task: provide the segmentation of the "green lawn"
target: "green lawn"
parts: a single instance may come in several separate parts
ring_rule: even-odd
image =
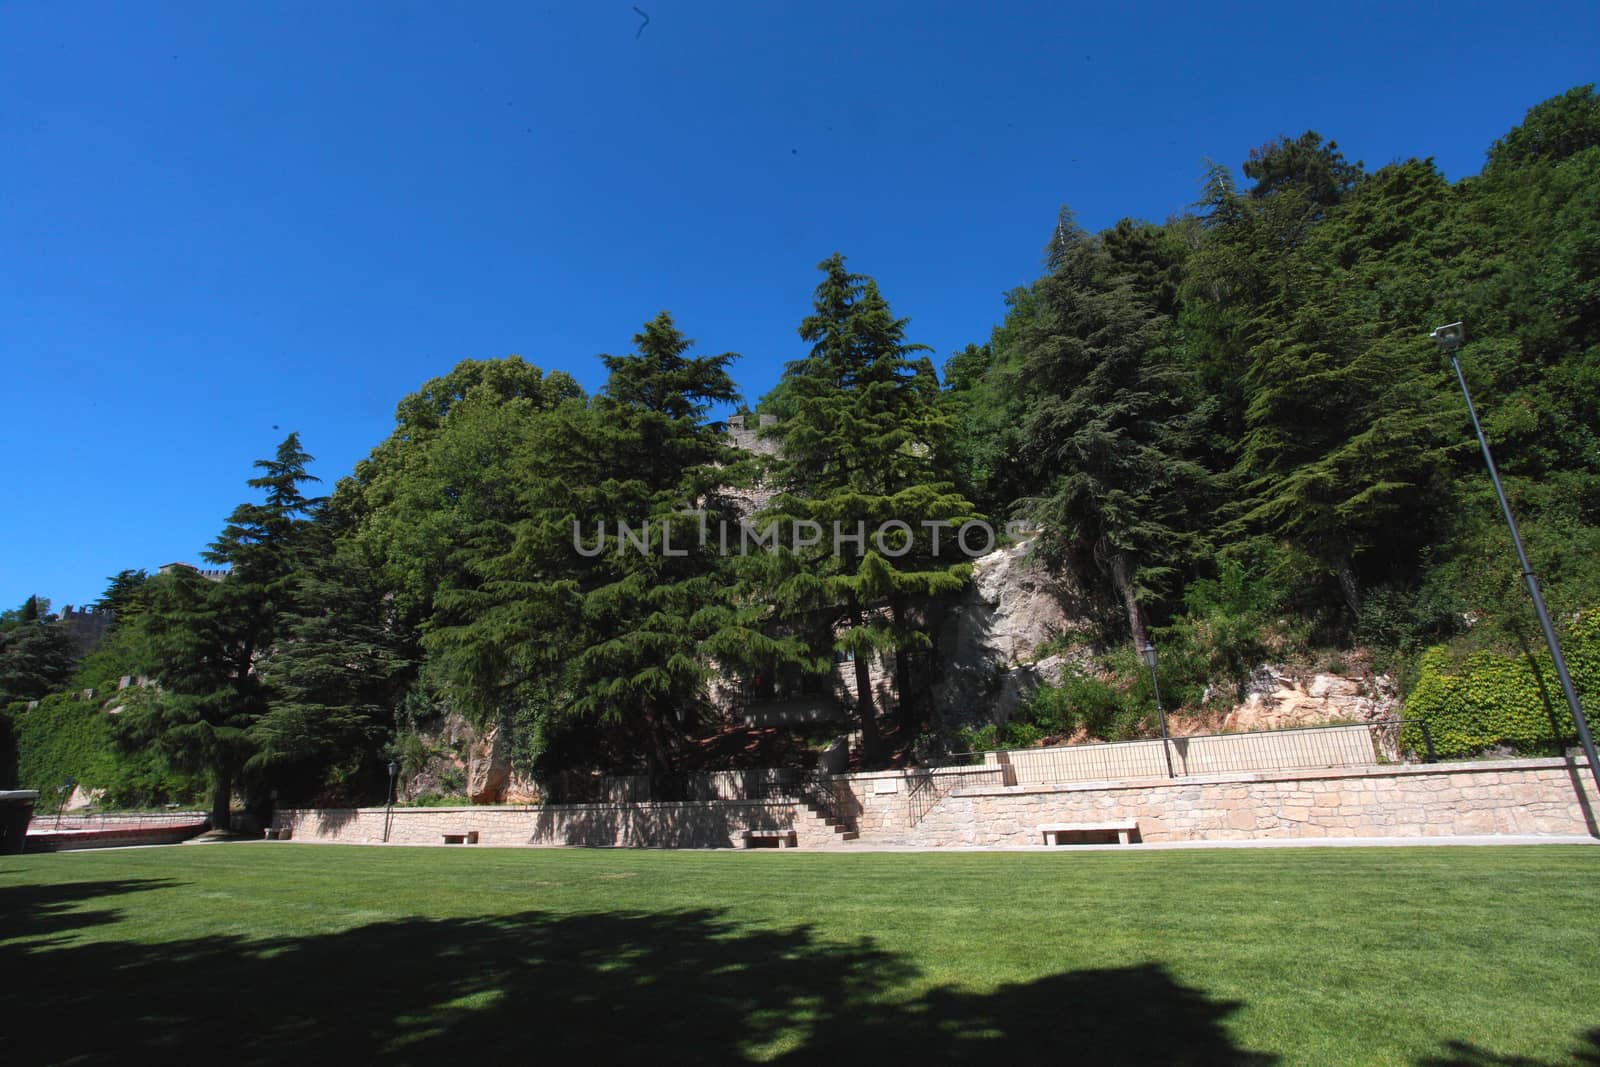
[[[216,1063],[581,1063],[764,1060],[892,1065],[949,1058],[1008,1063],[1600,1063],[1600,849],[1583,847],[1424,848],[922,854],[733,853],[371,848],[255,843],[0,858],[0,1064],[134,1062],[207,1060]]]

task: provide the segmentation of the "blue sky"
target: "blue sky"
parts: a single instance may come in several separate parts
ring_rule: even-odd
[[[1093,230],[1129,216],[1160,220],[1194,201],[1207,158],[1236,166],[1254,144],[1312,127],[1369,165],[1432,155],[1451,179],[1477,172],[1486,148],[1538,101],[1600,76],[1600,7],[1585,3],[1256,5],[692,3],[640,0],[648,25],[625,3],[5,3],[0,9],[0,363],[7,402],[0,423],[0,607],[39,591],[59,605],[93,600],[116,570],[195,560],[246,492],[251,463],[297,429],[329,486],[390,429],[395,401],[461,359],[516,354],[599,387],[598,353],[626,351],[638,326],[663,308],[707,351],[743,353],[735,373],[753,400],[803,348],[796,336],[821,259],[836,249],[873,277],[937,359],[989,334],[1007,289],[1033,279],[1059,204]]]

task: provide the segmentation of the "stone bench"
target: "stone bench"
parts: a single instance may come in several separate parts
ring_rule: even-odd
[[[469,831],[462,833],[452,833],[446,832],[442,834],[444,844],[449,845],[467,844],[474,845],[479,842],[479,831]]]
[[[1062,835],[1077,833],[1116,833],[1119,844],[1129,844],[1133,833],[1137,832],[1137,821],[1132,818],[1117,821],[1076,823],[1054,823],[1040,824],[1037,828],[1043,835],[1045,845],[1059,845],[1063,843]]]
[[[775,841],[778,848],[797,847],[797,832],[793,829],[751,829],[743,831],[744,847],[749,848],[759,847],[756,842]]]

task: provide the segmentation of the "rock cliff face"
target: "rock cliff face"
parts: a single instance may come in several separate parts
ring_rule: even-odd
[[[1083,602],[1080,590],[1066,577],[1054,575],[1028,556],[1031,539],[976,559],[972,584],[942,619],[938,643],[944,657],[944,677],[935,688],[935,707],[946,726],[1005,724],[1025,695],[1040,685],[1059,685],[1064,674],[1075,669],[1093,670],[1093,620],[1069,606]],[[1392,678],[1355,669],[1348,674],[1294,672],[1282,665],[1263,665],[1252,674],[1243,700],[1220,720],[1216,715],[1172,716],[1173,733],[1280,729],[1334,722],[1370,722],[1394,717],[1398,711],[1398,690]],[[1066,649],[1041,658],[1037,653],[1048,644],[1059,649],[1066,638]]]
[[[1275,667],[1265,666],[1256,670],[1252,675],[1244,702],[1236,706],[1223,722],[1223,729],[1230,731],[1278,729],[1332,722],[1369,722],[1393,717],[1397,712],[1399,701],[1397,688],[1392,678],[1381,674],[1366,678],[1319,672],[1308,679],[1298,679]]]
[[[494,727],[481,732],[459,714],[449,714],[433,729],[420,734],[428,755],[422,767],[404,778],[400,791],[408,801],[429,794],[448,794],[457,789],[471,802],[480,804],[529,802],[538,799],[538,790],[534,783],[514,771],[510,757],[510,744],[504,731]]]
[[[938,643],[944,658],[944,676],[935,689],[935,707],[946,725],[969,725],[1007,721],[1021,697],[1042,683],[1057,684],[1069,662],[1088,659],[1088,642],[1066,654],[1039,658],[1039,648],[1060,638],[1087,634],[1090,620],[1072,615],[1065,605],[1074,599],[1074,588],[1029,557],[1031,538],[975,559],[973,581],[957,603],[943,616]]]

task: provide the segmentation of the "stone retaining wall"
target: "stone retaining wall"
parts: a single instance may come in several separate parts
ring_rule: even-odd
[[[745,829],[794,829],[801,848],[833,843],[833,833],[793,802],[741,801],[525,806],[484,806],[393,809],[392,815],[382,808],[278,811],[273,826],[291,829],[291,840],[363,844],[383,843],[385,822],[389,823],[388,842],[395,844],[442,844],[445,836],[478,832],[478,844],[501,846],[548,845],[695,848],[742,847]]]
[[[1542,759],[1223,775],[1171,782],[1144,781],[1035,786],[956,788],[920,820],[906,838],[926,847],[1042,844],[1042,823],[1136,820],[1143,841],[1228,840],[1289,838],[1414,837],[1499,834],[1596,835],[1595,813],[1600,807],[1587,766],[1568,759]]]
[[[1177,775],[1189,776],[1301,768],[1372,766],[1378,763],[1373,730],[1364,724],[1291,730],[1175,737],[1166,742],[1150,740],[1013,750],[1003,754],[1015,772],[1015,785],[1165,776],[1168,756]]]
[[[25,840],[25,851],[29,853],[41,853],[104,848],[178,844],[202,833],[206,825],[203,820],[189,824],[172,824],[161,826],[113,826],[101,829],[75,830],[63,830],[43,829],[29,832]]]
[[[939,791],[950,790],[912,826],[910,794],[917,776],[897,770],[835,777],[836,796],[864,844],[899,843],[930,847],[1040,845],[1040,823],[1136,820],[1142,841],[1163,841],[1519,834],[1596,836],[1595,813],[1600,807],[1587,767],[1567,758],[1437,764],[1410,764],[1050,785],[1003,785],[998,766],[949,769]],[[390,843],[441,844],[444,835],[476,831],[482,845],[574,845],[620,847],[739,847],[745,829],[795,829],[801,848],[840,845],[822,821],[792,801],[724,801],[707,802],[394,809],[389,828]],[[385,808],[279,811],[273,825],[291,828],[294,840],[375,843],[384,840]]]

